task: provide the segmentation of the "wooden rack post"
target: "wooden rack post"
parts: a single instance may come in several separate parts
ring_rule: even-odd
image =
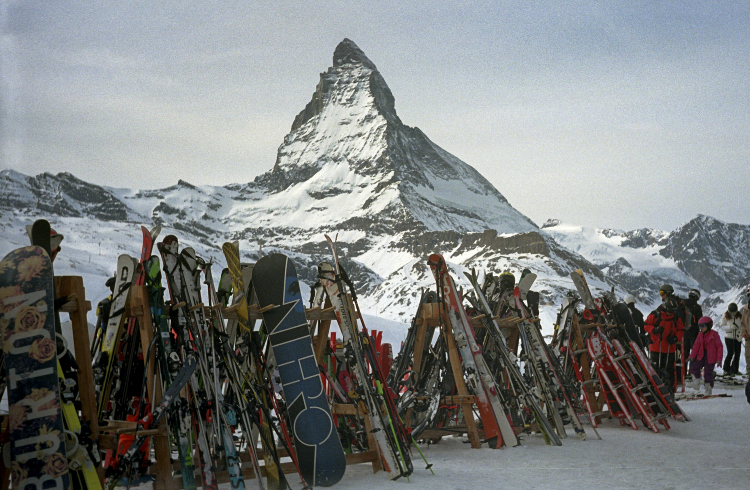
[[[412,369],[416,374],[418,380],[421,373],[418,371],[421,369],[425,346],[428,337],[427,333],[429,328],[430,333],[429,338],[431,340],[434,333],[434,329],[439,326],[439,315],[438,311],[439,305],[436,303],[425,303],[420,308],[419,315],[415,322],[417,328],[413,350],[411,354],[412,360]],[[407,426],[411,426],[411,421],[412,407],[407,409],[404,418],[404,422]],[[409,352],[404,352],[400,354],[409,356]]]
[[[475,396],[470,394],[464,378],[462,363],[451,327],[445,320],[447,317],[444,305],[439,303],[424,303],[420,309],[416,323],[417,329],[412,353],[403,352],[399,355],[412,356],[412,370],[418,373],[422,363],[422,359],[427,343],[432,340],[435,328],[439,328],[445,339],[451,371],[455,382],[456,394],[447,396],[440,400],[441,405],[460,405],[464,420],[465,426],[458,429],[435,430],[426,429],[419,438],[432,439],[438,439],[447,434],[466,433],[472,448],[481,448],[481,441],[476,421],[472,408],[476,401]],[[475,327],[484,327],[479,317],[471,319]],[[408,409],[405,418],[406,424],[410,423],[411,409]]]
[[[92,308],[91,303],[85,299],[85,290],[82,277],[78,276],[56,276],[54,280],[56,297],[65,297],[70,299],[60,307],[59,312],[68,313],[72,328],[75,356],[78,367],[77,375],[78,379],[79,397],[81,404],[81,422],[89,422],[92,433],[92,439],[98,442],[101,437],[97,413],[97,403],[95,393],[87,315]],[[97,471],[100,480],[103,484],[104,469],[100,466]]]
[[[315,321],[317,326],[317,332],[311,332],[316,360],[319,365],[323,366],[323,359],[325,355],[329,340],[329,336],[331,321],[336,318],[330,300],[326,295],[326,297],[323,308],[306,309],[306,315],[309,321]]]
[[[460,403],[466,426],[466,432],[472,448],[477,448],[482,447],[473,413],[472,406],[474,402],[474,397],[469,394],[467,386],[464,379],[463,368],[457,346],[452,329],[448,322],[443,321],[441,327],[447,347],[449,360],[458,396],[451,397],[454,403],[456,402]],[[442,318],[448,318],[444,314]]]
[[[584,341],[580,323],[577,314],[573,316],[571,324],[571,330],[573,351],[571,355],[580,355],[579,362],[583,382],[582,384],[587,393],[589,402],[594,413],[600,415],[595,415],[598,423],[601,419],[603,403],[602,392],[595,387],[599,385],[597,378],[592,378],[591,374],[592,368],[591,364],[592,362],[588,354],[588,350]],[[599,391],[599,397],[595,394]]]

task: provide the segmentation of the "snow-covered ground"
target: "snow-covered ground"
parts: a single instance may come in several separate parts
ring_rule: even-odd
[[[671,429],[655,434],[642,427],[635,431],[614,421],[607,421],[597,429],[603,439],[598,440],[587,425],[588,440],[580,441],[571,433],[560,447],[546,446],[540,437],[527,437],[519,447],[494,450],[487,448],[471,449],[464,438],[450,438],[423,448],[426,458],[433,464],[434,476],[424,469],[416,469],[409,485],[404,481],[388,482],[382,474],[373,474],[365,464],[347,468],[344,479],[335,487],[340,490],[370,488],[407,488],[411,490],[456,489],[472,490],[501,488],[536,489],[680,489],[702,488],[750,489],[750,407],[741,388],[727,389],[718,386],[716,392],[730,392],[732,397],[680,402],[681,407],[691,416],[692,422],[682,423],[670,420]]]
[[[598,439],[587,425],[588,440],[580,441],[571,433],[560,447],[546,446],[540,436],[527,436],[519,447],[494,450],[488,448],[472,449],[464,438],[448,437],[435,444],[422,446],[422,451],[433,466],[434,476],[419,462],[415,462],[415,470],[408,483],[405,479],[390,482],[382,472],[373,474],[370,464],[348,466],[344,478],[334,488],[339,490],[380,488],[414,490],[455,489],[478,490],[502,488],[529,489],[708,489],[750,489],[750,407],[741,387],[726,387],[718,383],[714,393],[728,393],[732,397],[680,402],[681,407],[692,418],[691,422],[681,423],[670,419],[671,429],[656,434],[641,427],[637,431],[621,426],[615,421],[605,421],[598,429],[602,439]],[[293,489],[301,488],[294,476],[289,475]],[[247,481],[247,489],[256,488],[256,481]],[[149,483],[136,488],[143,490],[151,488]],[[230,489],[228,483],[219,488]]]

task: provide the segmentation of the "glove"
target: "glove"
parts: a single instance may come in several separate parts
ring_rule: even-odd
[[[667,339],[668,343],[671,344],[675,344],[678,342],[678,338],[676,335],[672,334]]]
[[[652,333],[655,334],[662,334],[664,331],[664,327],[662,326],[656,326],[652,329]]]

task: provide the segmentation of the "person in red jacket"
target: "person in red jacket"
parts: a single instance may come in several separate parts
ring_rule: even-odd
[[[714,368],[716,364],[721,362],[723,357],[723,347],[720,336],[716,331],[712,330],[713,322],[710,317],[704,316],[698,320],[699,333],[694,343],[693,348],[690,354],[691,364],[690,370],[693,377],[690,387],[699,391],[700,387],[701,369],[704,369],[704,381],[705,395],[711,395],[714,384]]]
[[[670,390],[674,391],[675,378],[676,344],[683,341],[684,327],[682,320],[676,316],[678,305],[676,300],[672,297],[666,297],[663,303],[647,317],[644,328],[649,336],[650,343],[649,347],[650,353],[650,359],[655,369],[662,377],[665,384]]]

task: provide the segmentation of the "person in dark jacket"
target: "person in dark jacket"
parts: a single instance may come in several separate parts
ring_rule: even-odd
[[[699,319],[703,317],[702,308],[698,302],[700,298],[700,291],[696,289],[691,289],[688,294],[688,297],[685,301],[686,316],[685,323],[685,352],[686,356],[691,352],[694,343],[700,331],[698,324]]]
[[[650,343],[649,347],[650,353],[650,359],[656,371],[662,375],[665,383],[670,390],[674,392],[675,379],[676,343],[683,341],[684,335],[684,324],[677,314],[678,307],[676,298],[668,297],[657,309],[650,314],[645,321],[645,329],[649,336]]]
[[[635,305],[635,296],[629,293],[624,296],[623,302],[627,305],[636,328],[640,337],[642,347],[648,345],[648,338],[644,327],[645,323],[643,314]]]

